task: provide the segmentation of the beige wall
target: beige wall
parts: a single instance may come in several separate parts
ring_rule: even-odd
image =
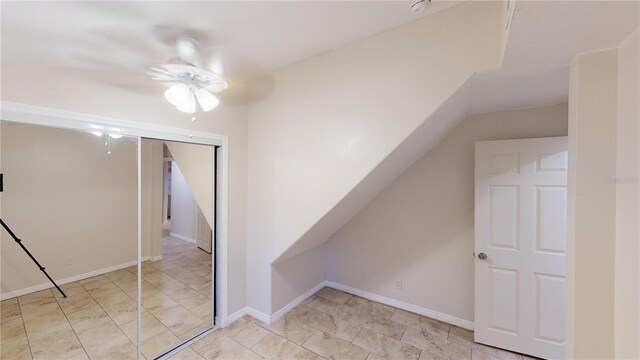
[[[568,282],[569,286],[567,358],[640,358],[640,230],[640,203],[638,186],[640,154],[640,109],[640,73],[640,40],[637,28],[618,48],[583,54],[573,60],[570,90],[569,142],[570,158],[569,189],[569,245]]]
[[[616,186],[616,226],[615,267],[615,357],[621,359],[640,359],[640,193],[638,184],[640,173],[640,41],[639,29],[637,29],[618,49],[617,99]]]
[[[193,195],[191,188],[189,187],[180,167],[179,167],[175,161],[172,163],[171,178],[171,235],[175,236],[184,240],[195,242],[197,236],[196,234],[198,205]]]
[[[472,116],[453,129],[440,143],[415,163],[331,238],[327,245],[327,280],[406,302],[462,319],[473,322],[473,269],[474,227],[473,223],[474,201],[474,141],[561,136],[567,135],[567,108],[565,104],[541,108],[503,112]],[[402,290],[395,289],[395,282],[402,280]]]
[[[173,159],[178,166],[194,199],[208,222],[210,228],[214,229],[213,222],[213,177],[214,155],[215,147],[211,146],[200,145],[166,141],[165,143]]]
[[[275,313],[294,300],[326,279],[325,271],[326,265],[326,246],[324,244],[320,246],[293,257],[281,262],[274,264],[272,274],[272,288],[278,290],[273,292],[270,315]]]
[[[162,218],[163,174],[163,146],[162,142],[157,140],[143,139],[142,142],[141,183],[142,219],[141,223],[142,243],[142,257],[150,257],[157,260],[162,254]]]
[[[2,169],[5,179],[5,190],[1,196],[2,218],[24,242],[25,246],[33,253],[54,279],[61,279],[137,260],[137,149],[135,140],[127,138],[112,139],[112,153],[108,156],[103,139],[92,134],[37,126],[10,124],[3,121],[1,147]],[[1,290],[2,294],[49,282],[7,233],[3,229],[1,243]],[[71,257],[72,265],[65,265],[66,257]]]
[[[327,214],[403,141],[474,74],[498,68],[501,64],[504,17],[504,4],[500,2],[468,2],[354,43],[281,69],[252,85],[249,100],[249,197],[248,288],[252,292],[248,298],[248,305],[269,313],[271,296],[281,290],[270,286],[272,263],[313,227],[320,234],[294,250],[300,252],[321,244],[336,230],[333,223],[322,222]],[[431,36],[444,32],[448,36]]]
[[[581,359],[611,359],[616,357],[615,313],[616,271],[616,195],[618,112],[618,59],[617,48],[580,55],[572,62],[569,107],[569,173],[568,216],[569,220],[568,243],[568,316],[567,357]]]

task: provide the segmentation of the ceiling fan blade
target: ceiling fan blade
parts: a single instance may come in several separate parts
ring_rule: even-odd
[[[194,65],[197,67],[201,67],[201,61],[200,57],[198,53],[198,41],[196,38],[188,36],[184,36],[176,38],[176,47],[179,58],[185,63]]]
[[[224,82],[214,82],[204,85],[203,84],[203,88],[212,93],[217,93],[226,90],[228,87],[228,83]]]
[[[199,68],[203,67],[202,66],[202,63],[200,55],[197,52],[192,55],[190,60],[189,63],[194,65]]]
[[[149,73],[149,75],[151,75],[152,80],[161,81],[175,81],[179,78],[173,75],[169,75],[157,73]]]
[[[151,75],[156,75],[153,72],[159,73],[167,75],[173,75],[171,72],[162,68],[155,67],[151,67],[150,70],[151,71],[147,73]],[[164,64],[159,66],[163,66],[164,68]]]

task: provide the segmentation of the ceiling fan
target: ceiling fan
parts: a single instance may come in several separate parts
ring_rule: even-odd
[[[212,94],[221,92],[228,88],[228,82],[220,75],[202,68],[200,59],[197,50],[197,39],[189,36],[181,36],[176,39],[176,47],[179,59],[174,59],[168,63],[152,67],[148,73],[153,80],[159,81],[168,88],[165,92],[165,98],[180,111],[187,113],[196,113],[196,99],[203,111],[209,111],[213,109],[219,104],[219,99]]]

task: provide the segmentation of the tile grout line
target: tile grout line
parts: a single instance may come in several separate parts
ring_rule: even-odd
[[[410,346],[420,351],[420,355],[425,352],[431,355],[438,356],[428,351],[422,349],[415,346],[402,341],[402,338],[409,327],[408,325],[401,323],[391,319],[392,315],[387,320],[391,321],[404,327],[403,333],[400,339],[393,339],[400,342],[405,345]],[[324,297],[319,295],[317,297],[330,301],[337,305],[344,305],[353,298],[358,296],[350,294],[351,296],[345,303],[341,303],[329,298]],[[354,309],[355,312],[361,311],[369,315],[373,316],[377,316],[383,319],[387,319],[372,312]],[[448,341],[449,333],[452,325],[447,324],[447,338],[444,340]],[[390,338],[390,337],[377,331],[368,329],[384,337]],[[312,309],[321,312],[331,316],[335,316],[334,315],[324,311],[313,308]],[[402,309],[399,309],[385,304],[381,304],[387,306],[388,306],[394,309],[393,313]],[[365,300],[372,303],[379,303],[372,300],[362,298]],[[424,316],[410,312],[408,312],[422,318]],[[362,326],[360,331],[366,327]],[[434,319],[428,318],[432,320],[439,321]],[[370,352],[368,356],[374,352]],[[359,345],[353,344],[357,346]]]
[[[78,283],[83,289],[88,294],[107,316],[113,323],[127,340],[131,343],[131,341],[128,336],[124,333],[120,327],[111,316],[96,299],[84,286],[79,280]],[[103,275],[96,276],[98,277],[102,276],[111,282],[116,288],[120,289],[116,284],[103,274]],[[91,358],[85,348],[81,341],[80,342],[83,346],[83,348],[87,354],[89,358]],[[110,350],[116,347],[117,346],[113,346],[113,347],[106,349]],[[132,344],[136,347],[137,348],[136,344]],[[75,333],[75,328],[74,331]]]
[[[137,305],[137,295],[135,299],[130,296],[122,287],[118,286],[118,284],[114,283],[113,280],[109,279],[112,283],[122,291],[131,299],[134,301],[136,301],[136,307]],[[165,326],[166,330],[169,330],[160,320],[151,313],[143,306],[142,306],[147,313],[153,317],[164,326]],[[136,343],[132,340],[125,334],[125,335],[133,345],[137,348],[137,333],[136,336]],[[137,275],[132,273],[128,268],[126,270],[133,274],[137,280]],[[130,321],[138,321],[137,316],[136,319]],[[117,325],[120,329],[120,325],[116,324],[116,327]],[[152,337],[152,338],[158,335],[160,334],[158,334]],[[112,318],[112,320],[115,324],[115,322]],[[136,292],[137,294],[137,290],[136,288]],[[111,315],[106,314],[109,316]],[[150,338],[151,339],[146,339],[148,340],[152,339]],[[161,331],[160,335],[162,333]]]
[[[359,329],[357,334],[351,341],[347,341],[333,334],[326,333],[341,340],[367,351],[367,356],[364,358],[367,359],[372,352],[367,349],[365,349],[354,343],[353,342],[358,335],[365,327],[358,325]],[[316,309],[307,305],[311,304],[309,302],[305,305],[298,305],[304,307],[308,307],[308,308],[330,316],[335,319],[335,315]],[[327,332],[314,326],[301,322],[301,323],[306,325],[315,330],[324,334]],[[316,296],[332,302],[338,305],[345,305],[330,299],[328,299],[321,296]],[[303,344],[307,342],[315,334],[314,332]],[[304,347],[304,345],[300,345],[308,350],[315,354],[312,350],[307,347]],[[351,326],[357,326],[353,324],[349,323]],[[322,355],[317,354],[318,357]]]
[[[283,336],[268,329],[261,324],[262,322],[258,323],[251,321],[248,322],[257,326],[273,335],[277,336],[277,337],[282,339],[289,343],[294,344],[294,345],[310,352],[316,356],[317,359],[320,355],[305,347],[304,348],[304,343],[315,334],[319,330],[309,325],[303,324],[305,323],[299,322],[299,323],[308,327],[314,330],[314,331],[306,340],[302,341],[302,344],[298,344],[287,338]],[[267,335],[257,343],[249,349],[251,350],[261,342],[265,340],[268,335]],[[262,357],[259,353],[258,355]]]
[[[57,298],[54,293],[54,295],[53,295],[60,309],[65,317],[66,320],[74,334],[74,335],[78,341],[78,342],[82,347],[82,349],[85,355],[90,359],[85,347],[81,340],[80,340],[78,335],[75,329],[70,322],[66,312],[65,312]],[[91,296],[84,288],[81,284],[78,283],[89,296]],[[70,316],[73,313],[69,313]],[[77,310],[76,312],[80,311],[81,310]]]
[[[21,305],[20,304],[18,299],[16,297],[16,303],[18,304],[18,308],[20,311],[20,316],[24,331],[25,337],[27,341],[27,345],[29,349],[29,353],[31,356],[32,359],[33,357],[33,353],[31,347],[31,346],[26,328],[26,325],[22,314],[23,314]]]
[[[198,325],[195,326],[184,331],[183,333],[179,334],[170,329],[169,327],[164,324],[161,319],[157,318],[154,314],[150,313],[148,313],[152,316],[162,324],[166,329],[168,331],[172,334],[182,342],[184,341],[180,338],[180,335],[192,330],[198,326]],[[178,305],[169,309],[168,308],[165,312],[176,308],[179,306],[183,307],[183,308],[189,312],[194,316],[200,320],[202,320],[190,311],[190,310],[170,296],[169,294],[163,293],[177,303]],[[163,333],[158,334],[154,336],[154,337],[159,335]],[[176,281],[180,281],[178,280],[176,279]],[[151,339],[146,339],[148,340],[152,339],[150,338]]]
[[[199,325],[190,328],[179,334],[170,329],[163,321],[143,306],[142,307],[154,318],[165,327],[165,330],[158,334],[144,341],[150,340],[162,334],[167,331],[177,338],[180,342],[184,342],[180,336],[194,329]],[[170,294],[164,292],[162,288],[150,283],[153,286],[158,289],[161,293],[169,298],[177,304],[176,306],[166,310],[165,312],[173,309],[179,306],[183,308],[199,320],[204,322],[202,319],[192,312]],[[203,295],[197,290],[192,288],[187,284],[161,269],[155,266],[151,260],[148,265],[151,266],[166,276],[201,295]],[[165,252],[165,239],[163,236],[163,259],[159,261],[166,261],[175,267],[180,269],[180,271],[184,271],[192,273],[198,276],[193,270],[189,270],[166,258],[169,254]],[[142,280],[144,280],[144,268],[141,275]],[[176,256],[182,256],[185,252],[181,252]],[[128,268],[126,269],[133,274],[133,272]],[[202,278],[206,280],[203,276]]]
[[[352,309],[355,313],[360,312],[364,313],[367,315],[379,317],[379,318],[388,320],[404,327],[402,334],[400,337],[401,339],[408,328],[407,324],[403,324],[391,319],[394,313],[400,309],[388,305],[382,304],[383,305],[388,306],[394,310],[390,317],[388,319],[374,313],[356,309]],[[338,305],[343,305],[352,308],[345,303],[349,301],[356,296],[351,294],[351,297],[344,303],[337,302],[332,299],[326,298],[322,296],[316,296],[329,301],[330,301]],[[332,314],[318,309],[312,308],[312,309],[334,317],[336,316]],[[360,328],[358,335],[365,327],[361,325],[356,325],[353,323],[349,323]],[[390,337],[377,331],[373,330],[367,328],[367,329],[385,337]],[[423,350],[412,345],[404,343],[403,344],[411,346],[419,350]],[[366,299],[363,299],[373,303],[377,303],[377,302]],[[402,342],[400,339],[393,339],[401,342]],[[356,336],[351,343],[357,338],[357,334]]]
[[[365,360],[369,358],[369,357],[373,351],[364,348],[354,343],[355,340],[362,331],[363,331],[364,327],[360,326],[360,329],[356,335],[350,343],[353,345],[357,346],[364,349],[365,350],[369,352],[365,358]]]
[[[168,273],[163,270],[153,266],[153,261],[148,264],[172,279],[178,282],[201,295],[207,297],[207,296],[203,294],[198,290],[192,287]],[[208,281],[208,279],[198,275],[193,271],[187,269],[181,266],[170,260],[164,258],[166,256],[163,251],[163,259],[162,260],[166,261],[179,268],[183,271],[190,272]],[[152,285],[160,290],[164,294],[180,305],[184,306],[180,302],[164,291],[153,284]],[[130,273],[132,271],[127,268]],[[193,315],[198,317],[195,314]],[[179,256],[183,254],[177,255]],[[144,274],[143,279],[144,281]],[[213,287],[213,280],[212,285]],[[189,310],[191,309],[186,309]]]

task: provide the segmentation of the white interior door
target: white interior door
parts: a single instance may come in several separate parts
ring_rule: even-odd
[[[197,211],[197,234],[196,245],[203,250],[209,253],[213,252],[212,251],[212,232],[206,219],[206,218],[198,206]]]
[[[539,357],[556,359],[564,357],[566,311],[566,245],[567,171],[568,157],[566,137],[477,142],[475,152],[475,338],[477,342]]]

